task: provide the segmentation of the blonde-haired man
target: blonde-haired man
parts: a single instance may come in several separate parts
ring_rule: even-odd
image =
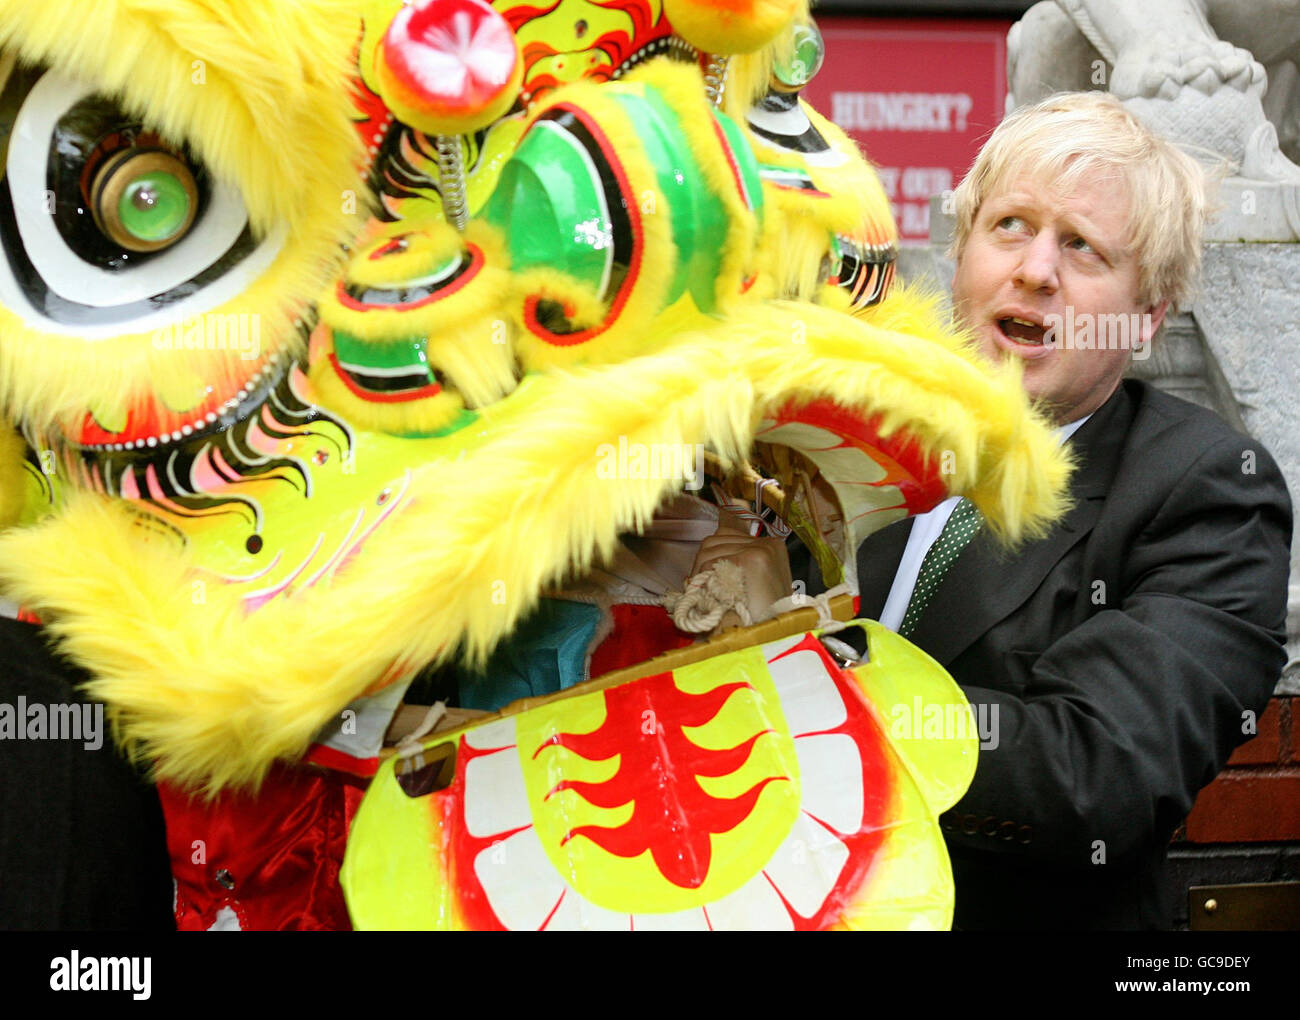
[[[1204,178],[1196,163],[1147,130],[1109,95],[1060,95],[1012,114],[997,128],[958,191],[954,308],[990,359],[1020,363],[1026,389],[1050,414],[1074,452],[1073,507],[1046,537],[1008,555],[990,543],[969,505],[953,501],[872,535],[858,552],[863,615],[880,618],[939,660],[963,687],[985,728],[978,767],[968,794],[942,819],[954,866],[957,927],[1170,927],[1173,907],[1162,866],[1171,834],[1265,707],[1283,665],[1291,509],[1284,482],[1267,451],[1208,412],[1123,376],[1130,357],[1143,356],[1168,309],[1189,295],[1198,266],[1207,202]]]
[[[1206,176],[1194,160],[1148,130],[1110,94],[1090,92],[1065,94],[1013,113],[997,129],[954,194],[957,224],[950,254],[958,260],[953,292],[959,315],[991,358],[1011,356],[1022,362],[1026,392],[1045,403],[1059,424],[1067,424],[1095,411],[1114,392],[1133,352],[1143,357],[1168,308],[1188,299],[1199,268],[1202,234],[1208,210]]]

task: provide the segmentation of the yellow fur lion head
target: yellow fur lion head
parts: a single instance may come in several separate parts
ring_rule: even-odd
[[[682,476],[605,471],[611,450],[705,448],[730,465],[747,457],[821,478],[823,542],[843,564],[868,530],[966,491],[1002,535],[1022,536],[1057,512],[1065,468],[1052,437],[1027,410],[1015,376],[983,369],[927,302],[891,286],[896,235],[879,181],[845,136],[799,100],[789,52],[805,11],[759,3],[728,65],[698,44],[719,37],[708,4],[681,5],[697,44],[675,31],[659,0],[564,1],[545,11],[504,0],[479,30],[519,48],[518,93],[502,113],[455,136],[431,136],[393,113],[425,100],[398,75],[397,1],[0,0],[0,245],[0,416],[29,446],[4,433],[0,509],[23,523],[0,538],[0,587],[42,620],[108,703],[122,739],[168,778],[210,789],[257,781],[275,759],[296,759],[346,707],[460,651],[479,662],[553,584],[591,567],[684,486]],[[455,122],[444,102],[425,126]],[[474,46],[446,57],[473,64]]]

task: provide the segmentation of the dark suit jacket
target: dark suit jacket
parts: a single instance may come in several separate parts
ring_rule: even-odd
[[[1160,878],[1166,845],[1198,794],[1251,731],[1244,713],[1262,713],[1284,665],[1285,614],[1291,522],[1290,503],[1282,477],[1268,452],[1208,412],[1130,379],[1070,440],[1079,465],[1070,485],[1074,506],[1046,537],[1007,555],[981,531],[946,574],[910,639],[948,669],[972,703],[997,711],[997,746],[981,750],[972,787],[942,821],[955,870],[957,927],[1170,927],[1172,914]],[[875,619],[882,609],[912,526],[909,518],[868,537],[858,553],[862,616]]]
[[[0,930],[174,930],[171,875],[163,817],[157,792],[134,771],[115,746],[105,717],[99,748],[87,749],[87,741],[55,739],[0,739]],[[85,699],[77,688],[91,678],[47,647],[39,627],[0,617],[0,701],[16,713],[25,697],[27,706],[81,705]]]

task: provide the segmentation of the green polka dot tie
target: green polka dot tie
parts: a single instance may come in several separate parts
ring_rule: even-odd
[[[909,636],[950,566],[983,525],[983,519],[978,509],[969,500],[962,498],[954,508],[938,537],[927,552],[920,569],[909,603],[898,631],[901,636]]]

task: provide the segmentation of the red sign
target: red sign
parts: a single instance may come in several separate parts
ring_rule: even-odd
[[[828,17],[816,19],[827,48],[823,67],[801,95],[851,135],[878,169],[891,201],[903,241],[928,241],[929,197],[952,189],[968,169],[984,139],[1003,117],[1006,94],[1006,36],[1012,21],[996,19],[903,19]]]

